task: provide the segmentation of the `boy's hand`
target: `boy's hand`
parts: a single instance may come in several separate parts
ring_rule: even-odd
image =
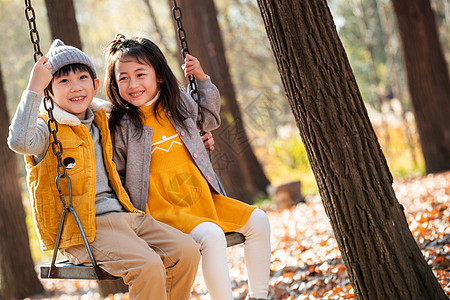
[[[215,142],[211,133],[212,132],[206,132],[203,136],[202,134],[202,139],[204,143],[206,150],[214,150],[214,146]]]
[[[43,55],[35,64],[31,73],[27,88],[27,90],[32,91],[38,93],[42,95],[44,90],[48,85],[51,81],[53,77],[50,70],[51,66],[48,62],[48,59]]]
[[[185,63],[181,66],[184,72],[185,77],[189,77],[191,75],[195,76],[196,80],[201,80],[207,78],[207,76],[204,72],[198,59],[195,57],[189,54],[187,54],[185,59]]]

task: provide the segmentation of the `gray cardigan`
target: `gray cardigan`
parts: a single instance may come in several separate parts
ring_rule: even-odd
[[[135,134],[136,128],[129,119],[125,116],[121,121],[115,132],[112,140],[114,144],[113,159],[115,163],[123,184],[136,208],[145,211],[147,200],[149,184],[149,174],[151,158],[152,136],[152,128],[145,126],[141,136]],[[173,125],[197,166],[210,185],[219,194],[220,189],[207,153],[197,127],[198,109],[197,104],[187,92],[180,89],[181,98],[187,108],[189,115],[182,127],[174,122],[170,112],[166,107],[165,111],[166,115]],[[220,126],[220,96],[218,90],[209,78],[198,81],[198,85],[200,97],[199,104],[204,114],[203,125],[205,131],[210,131]]]

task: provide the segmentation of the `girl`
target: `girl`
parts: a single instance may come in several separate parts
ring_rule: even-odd
[[[145,38],[133,38],[127,39],[121,34],[107,45],[106,54],[105,87],[107,96],[114,106],[110,119],[110,125],[114,146],[114,159],[119,173],[134,205],[140,209],[147,209],[154,218],[170,225],[192,236],[201,246],[204,279],[212,299],[232,299],[232,292],[227,265],[225,232],[237,231],[245,236],[244,252],[249,280],[249,299],[267,299],[270,261],[270,226],[266,214],[261,210],[220,194],[219,187],[196,125],[199,117],[198,105],[201,109],[204,130],[212,130],[219,126],[220,97],[217,89],[202,69],[199,61],[191,55],[187,55],[183,69],[186,77],[194,75],[198,81],[200,99],[197,104],[188,93],[180,88],[161,51],[154,43]]]

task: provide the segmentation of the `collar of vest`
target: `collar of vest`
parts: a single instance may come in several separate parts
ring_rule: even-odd
[[[53,115],[58,123],[73,126],[77,126],[81,124],[81,122],[78,117],[62,109],[55,103],[54,104]],[[96,98],[94,98],[88,108],[94,112],[102,110],[106,110],[106,113],[110,113],[113,105],[110,102]],[[44,106],[42,104],[39,111],[45,112]]]

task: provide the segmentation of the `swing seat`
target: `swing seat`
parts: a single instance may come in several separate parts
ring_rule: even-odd
[[[240,233],[236,232],[227,232],[225,234],[227,242],[227,247],[231,247],[239,244],[244,243],[245,239],[244,235]]]
[[[100,280],[113,280],[121,278],[110,274],[104,270],[100,268],[99,277],[98,279],[92,266],[77,265],[72,263],[67,259],[56,261],[55,265],[56,269],[56,273],[54,277],[48,277],[51,263],[48,263],[40,266],[40,275],[42,279],[77,279]]]
[[[44,264],[40,266],[40,277],[43,279],[76,279],[99,280],[113,280],[121,278],[110,274],[101,268],[97,278],[93,266],[77,265],[72,263],[67,259],[63,259],[55,262],[56,274],[52,277],[48,277],[51,263]],[[227,247],[229,247],[243,243],[245,241],[245,237],[240,233],[234,232],[226,233]]]

